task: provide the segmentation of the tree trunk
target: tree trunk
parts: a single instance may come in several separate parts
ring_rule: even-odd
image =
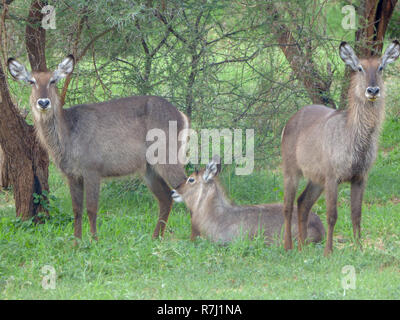
[[[37,216],[37,213],[42,209],[40,205],[34,203],[34,193],[41,195],[44,190],[49,191],[48,180],[48,169],[49,161],[48,154],[38,142],[33,126],[27,124],[18,109],[14,104],[11,98],[2,64],[0,62],[0,144],[4,157],[4,166],[0,169],[7,168],[1,172],[2,177],[7,177],[9,185],[12,185],[15,202],[16,212],[16,216],[24,220]],[[37,71],[43,71],[47,70],[45,58],[45,30],[41,28],[42,15],[40,11],[43,6],[43,1],[34,0],[31,4],[28,17],[28,23],[26,27],[26,47],[32,70]]]
[[[43,1],[39,0],[32,1],[32,3],[29,11],[25,34],[26,47],[30,63],[32,70],[37,71],[45,71],[47,70],[45,54],[45,40],[46,30],[41,27],[41,23],[43,16],[41,10],[44,5]]]
[[[8,159],[5,155],[1,148],[0,149],[0,188],[8,188],[10,185],[8,173],[9,171],[9,161],[7,161]]]
[[[365,0],[361,2],[358,12],[362,17],[360,22],[361,26],[356,33],[356,53],[365,57],[381,54],[383,46],[384,37],[391,17],[398,0]]]
[[[268,11],[270,12],[272,17],[270,25],[271,25],[271,31],[275,34],[278,44],[285,56],[297,78],[302,82],[312,103],[317,104],[322,104],[333,108],[337,108],[335,102],[331,96],[330,92],[330,88],[332,81],[332,74],[328,64],[327,68],[328,74],[325,76],[321,74],[313,60],[312,55],[311,41],[306,41],[309,39],[295,39],[287,24],[279,21],[280,16],[279,11],[275,5],[272,2],[268,7]],[[307,43],[302,49],[300,42]],[[300,26],[295,26],[294,29],[300,29]]]
[[[16,107],[13,103],[10,96],[2,66],[0,64],[0,112],[2,116],[0,118],[0,144],[4,154],[7,159],[9,168],[8,173],[9,181],[13,188],[16,210],[16,215],[24,220],[28,219],[37,215],[40,205],[34,203],[33,193],[41,194],[43,190],[48,190],[48,169],[49,161],[47,153],[41,146],[37,140],[33,127],[27,124]]]
[[[278,33],[278,41],[279,45],[297,78],[301,80],[312,102],[312,103],[325,105],[336,109],[336,105],[330,94],[330,88],[332,80],[332,76],[331,74],[324,78],[319,72],[312,58],[303,51],[294,39],[290,31],[285,29],[282,25],[281,32]]]

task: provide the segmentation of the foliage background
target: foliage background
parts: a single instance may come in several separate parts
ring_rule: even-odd
[[[364,251],[356,250],[351,233],[349,186],[341,186],[339,194],[339,218],[335,230],[335,251],[329,259],[322,256],[324,244],[310,245],[301,253],[294,251],[287,253],[280,247],[265,247],[261,239],[236,243],[223,247],[202,239],[190,243],[190,217],[184,205],[175,205],[168,224],[165,239],[153,241],[150,236],[157,219],[158,205],[147,189],[136,179],[105,181],[102,187],[98,219],[100,242],[89,241],[88,223],[84,223],[84,238],[77,248],[72,246],[73,220],[70,196],[65,181],[51,164],[49,179],[51,196],[45,202],[51,218],[39,226],[16,218],[11,189],[0,192],[0,298],[5,299],[188,299],[348,299],[398,299],[400,292],[400,179],[400,102],[400,63],[391,66],[385,74],[387,89],[387,118],[382,134],[378,159],[371,172],[364,202],[362,227]],[[316,100],[304,80],[323,84],[322,97],[340,108],[346,107],[343,97],[348,79],[337,49],[343,39],[355,46],[355,30],[344,30],[341,26],[343,6],[350,3],[359,6],[362,1],[245,1],[206,0],[196,1],[108,1],[47,1],[56,8],[56,29],[46,31],[46,55],[48,68],[54,69],[64,56],[72,52],[78,61],[66,95],[65,107],[130,95],[151,94],[165,97],[190,116],[193,128],[254,128],[256,136],[256,169],[251,176],[236,177],[232,166],[224,166],[222,180],[230,198],[242,205],[282,201],[283,195],[279,145],[282,127],[296,110]],[[9,7],[6,36],[1,48],[2,60],[13,56],[28,65],[24,41],[26,22],[31,0],[15,0]],[[29,87],[8,79],[11,93],[19,108],[27,110],[27,123],[33,122],[29,113]],[[357,288],[343,295],[341,269],[346,265],[354,265],[357,275]],[[57,290],[43,290],[41,268],[47,264],[54,266],[57,272]],[[397,5],[386,34],[385,44],[400,35],[400,11]],[[285,47],[298,49],[294,60],[297,71],[283,53],[282,36],[288,32],[293,40]],[[322,196],[313,208],[325,224],[325,204]]]
[[[56,30],[48,29],[46,35],[46,54],[48,67],[52,69],[70,52],[79,58],[66,97],[66,107],[76,104],[100,101],[123,96],[149,94],[165,97],[190,116],[193,128],[254,128],[256,133],[256,159],[273,162],[279,154],[279,137],[286,120],[299,108],[312,102],[301,78],[303,74],[310,73],[310,77],[320,78],[329,85],[327,92],[337,107],[344,107],[341,97],[343,82],[344,66],[337,54],[338,45],[343,40],[354,44],[354,30],[346,30],[341,27],[342,14],[341,9],[347,1],[281,1],[277,3],[270,1],[170,1],[166,4],[162,1],[95,1],[77,0],[72,1],[48,1],[56,9]],[[16,20],[9,20],[7,54],[27,63],[26,52],[22,46],[25,24],[20,22],[27,14],[30,4],[29,0],[15,0],[9,10]],[[300,47],[304,56],[310,57],[312,68],[300,56],[298,63],[301,72],[294,72],[283,54],[278,39],[282,31],[282,26],[290,30],[295,42],[287,45]],[[22,108],[28,108],[28,87],[21,95],[21,85],[10,82],[13,94]],[[396,21],[400,18],[397,8],[386,37],[390,39],[397,35]]]

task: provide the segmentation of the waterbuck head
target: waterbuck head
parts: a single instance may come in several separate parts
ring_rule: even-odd
[[[14,79],[26,82],[31,85],[32,91],[31,90],[30,102],[32,109],[35,118],[41,119],[43,117],[47,117],[53,113],[55,108],[59,105],[59,98],[56,84],[60,79],[64,78],[73,71],[74,63],[74,57],[70,55],[59,64],[57,69],[53,72],[42,72],[36,71],[32,72],[28,72],[24,65],[13,58],[8,58],[8,68]]]
[[[388,64],[393,62],[400,56],[400,43],[395,39],[387,48],[382,57],[372,57],[361,59],[358,58],[350,45],[345,42],[341,42],[339,50],[340,56],[345,63],[350,66],[353,71],[353,75],[355,82],[354,92],[357,97],[362,100],[368,99],[366,100],[373,102],[377,100],[381,95],[383,88],[382,72]]]
[[[179,202],[185,202],[188,207],[195,210],[202,201],[206,201],[207,197],[212,195],[217,192],[217,183],[214,178],[220,173],[221,169],[220,158],[215,155],[212,159],[207,165],[205,169],[192,173],[185,182],[172,191],[171,195],[174,201]]]

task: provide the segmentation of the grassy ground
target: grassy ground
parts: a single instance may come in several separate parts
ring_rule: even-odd
[[[157,219],[158,205],[145,187],[134,180],[107,181],[103,183],[98,218],[99,242],[90,242],[87,218],[84,224],[84,238],[77,248],[73,246],[73,227],[70,197],[65,182],[52,166],[50,176],[50,182],[53,198],[50,204],[52,218],[44,224],[35,226],[27,222],[16,220],[11,192],[1,192],[0,200],[0,299],[343,299],[398,299],[400,295],[400,181],[400,121],[389,119],[385,123],[378,160],[371,172],[365,196],[362,226],[364,251],[356,249],[352,239],[349,202],[350,186],[342,185],[339,195],[339,217],[335,232],[335,250],[330,258],[323,257],[324,244],[310,245],[300,254],[295,250],[287,253],[280,247],[265,247],[261,238],[251,241],[238,241],[228,246],[220,246],[203,239],[190,242],[190,218],[183,204],[175,205],[171,214],[164,240],[152,240],[151,235]],[[226,167],[223,174],[223,180],[229,194],[238,203],[255,203],[283,201],[282,179],[279,168],[275,171],[259,171],[250,176],[235,176],[233,171]],[[341,284],[343,277],[342,268],[347,265],[354,266],[356,274],[356,288],[347,290],[345,295]],[[42,286],[43,273],[42,269],[46,264],[54,267],[56,274],[56,288],[45,290]],[[323,196],[313,208],[325,223],[325,206]]]

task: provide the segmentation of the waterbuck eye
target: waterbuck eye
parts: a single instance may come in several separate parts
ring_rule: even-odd
[[[189,183],[194,183],[195,181],[195,179],[193,177],[189,177],[188,180]]]
[[[378,68],[378,70],[380,73],[383,69],[383,67],[381,64]]]
[[[33,85],[35,82],[32,80],[28,80],[27,82],[31,85]]]
[[[56,81],[57,80],[53,79],[48,83],[51,85],[56,83]]]
[[[363,70],[362,66],[358,66],[358,71],[360,72],[364,71]]]

